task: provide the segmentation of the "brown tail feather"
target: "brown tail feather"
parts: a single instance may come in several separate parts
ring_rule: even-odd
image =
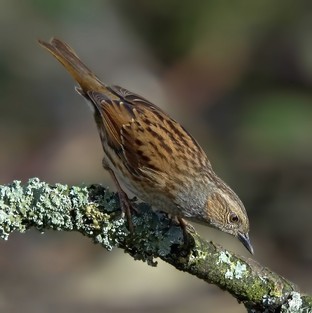
[[[50,52],[66,69],[78,83],[84,92],[85,91],[92,90],[104,92],[107,91],[104,84],[99,80],[96,76],[79,58],[72,48],[65,43],[60,40],[56,38],[52,38],[49,43],[38,39],[39,44]]]

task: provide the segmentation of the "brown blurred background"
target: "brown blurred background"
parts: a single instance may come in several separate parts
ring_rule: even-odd
[[[71,44],[86,63],[107,83],[121,85],[146,97],[162,107],[185,126],[204,147],[216,171],[240,195],[248,211],[251,222],[251,237],[255,251],[255,259],[293,281],[307,292],[312,293],[312,250],[311,246],[312,192],[312,16],[311,1],[237,1],[233,2],[193,0],[123,1],[1,0],[0,8],[0,185],[16,179],[24,181],[34,176],[51,183],[101,183],[111,185],[111,181],[101,167],[102,150],[90,109],[73,90],[73,81],[59,64],[37,45],[36,39],[57,36]],[[178,271],[160,261],[157,268],[151,268],[116,250],[109,253],[77,234],[48,232],[43,235],[31,230],[25,235],[13,234],[7,242],[0,242],[0,312],[7,312],[192,312],[242,312],[246,311],[230,295],[187,274]],[[248,255],[239,242],[230,236],[196,225],[196,229],[207,239],[211,239],[238,253]]]

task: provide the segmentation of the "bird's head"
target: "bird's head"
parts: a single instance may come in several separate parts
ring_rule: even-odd
[[[251,254],[253,254],[253,248],[250,241],[248,233],[249,233],[249,222],[247,214],[243,204],[236,194],[226,185],[224,183],[220,185],[209,194],[207,199],[206,208],[205,212],[210,225],[222,231],[230,234],[238,238]]]

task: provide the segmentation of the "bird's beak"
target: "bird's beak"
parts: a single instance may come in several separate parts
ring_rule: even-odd
[[[254,254],[254,251],[249,238],[248,234],[238,233],[238,238],[246,248],[251,254]]]

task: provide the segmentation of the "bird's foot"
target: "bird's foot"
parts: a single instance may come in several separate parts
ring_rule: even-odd
[[[127,195],[123,190],[119,190],[118,193],[119,198],[120,202],[120,206],[122,211],[122,217],[127,219],[128,227],[128,228],[131,234],[132,233],[134,232],[134,228],[133,223],[131,218],[132,214],[132,212],[134,212],[138,213],[138,211],[131,203]]]

